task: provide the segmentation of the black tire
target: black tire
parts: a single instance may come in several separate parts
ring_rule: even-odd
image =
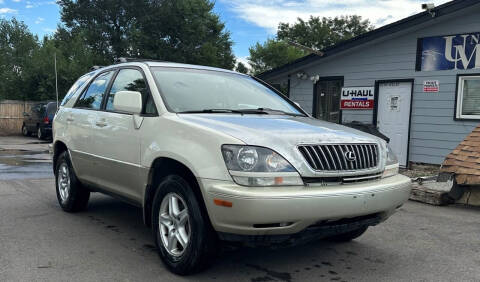
[[[37,128],[37,138],[40,140],[44,140],[46,136],[45,137],[45,133],[43,129],[39,126]]]
[[[31,134],[30,130],[29,132],[27,126],[24,124],[23,123],[22,130],[22,135],[25,136],[30,136]]]
[[[368,228],[368,226],[365,226],[358,229],[348,232],[340,234],[326,238],[327,240],[335,242],[348,242],[353,240],[359,237],[365,233]]]
[[[194,193],[193,188],[185,179],[177,175],[170,175],[161,180],[157,190],[153,201],[152,216],[152,227],[156,245],[159,255],[163,262],[170,271],[179,275],[189,275],[200,271],[211,265],[216,255],[216,251],[218,239],[209,221],[208,216],[202,209]],[[188,211],[188,218],[190,234],[189,240],[181,255],[175,256],[169,253],[162,242],[159,219],[161,203],[166,196],[173,194],[181,197],[185,204]]]
[[[87,207],[90,195],[90,192],[81,185],[76,176],[71,164],[68,153],[65,151],[58,156],[56,163],[55,174],[56,192],[58,201],[62,209],[67,212],[72,212],[70,213],[81,211],[86,209]],[[65,165],[67,169],[65,175],[68,175],[69,179],[69,190],[67,196],[63,197],[60,186],[61,182],[59,175],[63,172],[59,170],[64,168]]]

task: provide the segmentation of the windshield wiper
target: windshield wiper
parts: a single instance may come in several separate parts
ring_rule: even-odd
[[[226,109],[204,109],[202,110],[194,110],[178,112],[176,113],[230,113],[243,114],[243,112],[238,110]]]
[[[197,110],[193,110],[178,112],[176,112],[182,114],[199,113],[224,113],[245,114],[278,114],[294,116],[303,116],[305,115],[299,114],[291,113],[279,110],[272,109],[268,108],[259,108],[255,109],[240,109],[236,110],[230,109],[209,109]]]
[[[303,114],[299,114],[286,112],[285,111],[268,108],[258,108],[256,109],[242,109],[238,111],[240,111],[247,114],[279,114],[293,116],[304,116]]]

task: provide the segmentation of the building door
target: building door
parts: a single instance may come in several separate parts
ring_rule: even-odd
[[[390,138],[389,145],[398,158],[400,166],[406,166],[408,157],[409,130],[411,97],[413,83],[412,81],[404,82],[397,82],[393,81],[379,83],[378,87],[377,116],[377,126],[381,133]]]
[[[341,123],[340,100],[341,93],[341,89],[343,85],[343,78],[326,78],[322,79],[316,83],[316,100],[314,112],[314,117],[323,120],[336,123]]]

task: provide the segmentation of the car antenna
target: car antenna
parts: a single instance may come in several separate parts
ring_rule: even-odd
[[[55,79],[56,95],[56,100],[57,112],[59,107],[58,88],[58,81],[57,70],[57,66],[56,51],[54,54],[54,63],[55,75]]]

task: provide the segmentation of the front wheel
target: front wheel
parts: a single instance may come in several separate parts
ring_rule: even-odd
[[[333,236],[326,238],[327,240],[337,242],[348,242],[355,239],[359,237],[365,233],[368,227],[366,226],[351,231],[349,232],[343,233]]]
[[[186,180],[179,176],[175,175],[170,175],[163,179],[159,185],[154,199],[152,213],[152,225],[156,244],[160,257],[169,270],[180,275],[186,275],[198,272],[209,266],[215,256],[217,238],[207,218],[207,214],[203,212],[191,186]]]
[[[78,180],[72,167],[71,164],[68,153],[65,151],[58,156],[55,172],[56,186],[56,192],[58,201],[62,209],[67,212],[77,212],[86,209],[90,196],[90,192],[84,188]]]

